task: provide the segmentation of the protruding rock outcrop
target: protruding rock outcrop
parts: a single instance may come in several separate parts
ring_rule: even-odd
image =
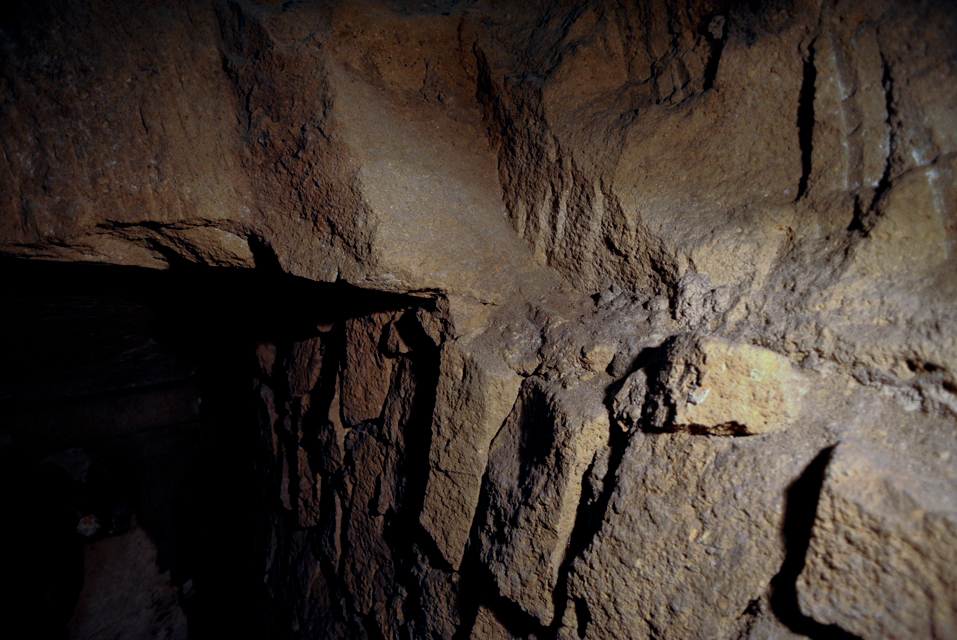
[[[923,470],[910,469],[867,447],[850,443],[837,446],[826,470],[805,564],[798,582],[798,595],[802,612],[824,624],[835,624],[860,638],[949,638],[957,634],[957,495],[954,484],[927,477]]]
[[[591,542],[570,567],[565,626],[584,631],[583,638],[700,638],[729,637],[740,616],[768,587],[786,555],[781,533],[784,521],[786,488],[817,452],[802,443],[802,435],[788,430],[759,439],[708,438],[685,434],[633,434],[617,468],[608,505]]]
[[[609,438],[608,412],[603,404],[601,390],[609,380],[600,377],[585,381],[570,377],[548,381],[534,377],[527,380],[514,410],[492,444],[486,481],[487,509],[478,527],[480,558],[494,577],[499,592],[546,625],[551,624],[554,614],[553,595],[577,517],[582,495],[582,480],[597,451]]]
[[[692,334],[680,334],[664,347],[663,360],[650,391],[653,410],[650,421],[655,429],[670,431],[684,431],[717,435],[749,435],[769,433],[787,428],[799,415],[803,397],[806,391],[805,384],[785,357],[761,347]]]

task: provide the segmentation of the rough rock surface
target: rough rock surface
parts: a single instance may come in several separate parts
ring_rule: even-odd
[[[861,638],[952,638],[957,632],[957,492],[956,485],[922,478],[925,474],[902,468],[880,454],[855,444],[841,444],[835,449],[825,475],[805,566],[797,584],[801,610],[822,623],[835,624]]]
[[[780,534],[785,516],[785,491],[816,453],[803,436],[786,432],[760,440],[731,440],[682,434],[633,434],[618,466],[615,485],[603,517],[589,545],[572,564],[568,582],[569,610],[587,611],[587,617],[578,612],[575,626],[585,638],[704,638],[727,637],[739,616],[767,589],[786,555]]]
[[[594,376],[586,381],[564,378],[549,382],[535,377],[526,380],[515,409],[491,445],[485,489],[488,502],[484,519],[479,525],[479,557],[494,577],[500,593],[546,625],[551,623],[554,613],[552,594],[558,583],[560,571],[575,524],[582,491],[582,479],[599,447],[608,440],[609,427],[607,410],[603,404],[601,390],[609,380]]]
[[[535,267],[505,222],[493,157],[483,132],[479,107],[466,92],[475,64],[458,44],[460,21],[426,13],[404,15],[383,4],[274,4],[267,2],[182,2],[142,10],[134,3],[119,10],[107,2],[93,0],[61,8],[22,9],[25,16],[5,34],[3,112],[4,130],[2,225],[0,239],[6,253],[160,267],[173,260],[233,266],[278,262],[290,273],[324,281],[346,280],[374,288],[395,291],[443,291],[496,300]],[[387,34],[412,43],[397,60],[389,52]],[[65,27],[90,24],[98,16],[108,16],[109,29]],[[49,20],[65,28],[45,29]]]
[[[493,612],[489,608],[481,607],[478,612],[475,622],[472,628],[469,640],[509,640],[513,637],[504,626],[501,622],[497,620]]]
[[[680,430],[717,435],[747,435],[768,433],[786,428],[798,417],[805,389],[803,381],[795,374],[787,358],[763,348],[690,334],[680,334],[664,348],[664,362],[657,374],[650,397],[654,410],[650,423],[659,430]]]
[[[183,0],[171,2],[16,2],[0,14],[0,253],[6,256],[180,269],[187,263],[324,282],[349,295],[317,301],[306,320],[288,318],[271,288],[246,292],[272,321],[248,341],[261,449],[255,468],[264,516],[256,521],[269,638],[579,638],[949,637],[955,632],[953,483],[957,477],[957,46],[954,2],[883,0],[557,2]]]
[[[503,360],[487,357],[465,338],[442,345],[436,407],[433,421],[429,476],[421,517],[422,524],[435,541],[447,561],[456,569],[460,567],[471,527],[472,517],[478,507],[483,476],[489,459],[489,449],[493,438],[500,430],[518,396],[521,377],[506,366]]]

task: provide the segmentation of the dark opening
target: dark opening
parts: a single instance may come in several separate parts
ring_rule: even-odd
[[[806,194],[812,169],[813,133],[815,113],[814,115],[814,107],[816,75],[814,42],[812,42],[808,49],[803,69],[803,80],[800,92],[797,119],[798,138],[801,152],[802,174],[799,182],[797,195],[796,199],[800,199]]]
[[[398,303],[390,296],[339,285],[324,285],[265,270],[227,270],[180,265],[164,273],[140,268],[8,260],[0,260],[0,327],[7,338],[5,365],[0,374],[0,475],[6,484],[0,502],[5,521],[0,569],[8,583],[18,587],[3,601],[4,617],[30,629],[33,637],[63,638],[81,615],[113,615],[126,637],[152,625],[165,637],[246,637],[265,636],[262,532],[265,506],[261,440],[252,391],[256,342],[315,334],[317,319],[328,322]],[[147,603],[133,616],[123,603]],[[110,588],[124,592],[120,599],[110,600]]]

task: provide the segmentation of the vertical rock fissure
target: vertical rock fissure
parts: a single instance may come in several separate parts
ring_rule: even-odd
[[[462,588],[461,593],[461,608],[464,613],[463,622],[454,640],[477,640],[473,634],[473,629],[479,610],[484,607],[492,612],[499,623],[514,637],[538,636],[548,631],[536,618],[525,611],[517,604],[502,594],[492,573],[480,557],[480,535],[490,504],[490,469],[486,468],[483,474],[482,483],[483,489],[474,513],[469,536],[469,541],[460,571]],[[509,415],[497,432],[491,443],[503,435],[514,412],[518,410],[523,399],[519,398]]]
[[[576,513],[576,517],[564,558],[559,570],[557,585],[554,593],[555,617],[550,630],[556,637],[561,627],[565,610],[569,606],[568,579],[573,562],[579,557],[599,532],[618,480],[618,472],[628,445],[629,434],[619,428],[613,428],[610,433],[608,445],[611,451],[608,467],[601,479],[602,487],[599,495],[590,495],[588,484],[595,471],[595,461],[593,461],[583,476],[581,497]],[[588,622],[587,606],[582,602],[574,601],[578,623],[577,631],[583,639]],[[614,423],[613,410],[610,410],[612,420]],[[582,610],[587,613],[583,617]]]
[[[815,86],[817,75],[815,64],[815,41],[812,40],[808,47],[803,67],[803,78],[799,98],[797,118],[798,140],[801,153],[801,165],[802,171],[798,186],[796,200],[800,200],[806,195],[812,169],[813,135],[815,116],[814,112]]]
[[[894,85],[889,62],[882,52],[881,59],[882,78],[881,82],[884,92],[886,115],[886,122],[889,134],[887,152],[884,169],[875,191],[873,202],[875,206],[890,186],[893,161],[896,146],[894,120],[896,113],[893,100]]]
[[[704,68],[704,77],[703,90],[707,91],[713,87],[715,82],[723,49],[725,45],[727,37],[725,26],[725,18],[722,16],[715,16],[711,21],[705,31],[705,35],[710,45],[711,51]]]
[[[871,196],[867,207],[862,206],[860,195],[855,196],[855,206],[853,218],[848,230],[867,237],[879,218],[881,200],[890,188],[896,144],[894,121],[896,117],[896,109],[894,105],[894,81],[891,73],[890,64],[885,55],[882,51],[880,55],[881,67],[881,85],[884,95],[884,105],[886,116],[885,122],[887,129],[887,145],[882,174]]]

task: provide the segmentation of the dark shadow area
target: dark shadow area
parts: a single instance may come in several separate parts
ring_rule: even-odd
[[[598,533],[604,520],[614,489],[617,485],[617,475],[631,436],[619,428],[612,415],[609,443],[611,451],[607,470],[604,475],[602,491],[597,495],[592,495],[588,480],[594,472],[594,460],[583,476],[582,498],[579,502],[575,520],[565,557],[559,571],[557,585],[553,595],[555,606],[555,617],[549,637],[557,637],[563,615],[568,605],[567,583],[572,564],[585,550]],[[578,616],[578,636],[584,638],[590,616],[584,603],[574,602]]]
[[[799,96],[799,103],[797,117],[798,137],[801,154],[802,173],[798,186],[796,200],[802,199],[807,192],[812,165],[815,87],[817,72],[814,60],[815,55],[814,42],[809,45],[803,69],[803,80]]]
[[[720,62],[722,52],[727,39],[726,24],[725,16],[717,15],[711,18],[701,31],[708,43],[710,48],[709,56],[705,66],[703,89],[706,91],[713,88],[716,78]]]
[[[485,468],[482,481],[483,486],[475,512],[467,545],[460,569],[459,611],[462,622],[453,640],[468,640],[477,619],[480,607],[484,606],[493,612],[500,623],[515,637],[549,637],[550,629],[545,628],[535,617],[527,613],[516,603],[501,594],[495,579],[479,556],[479,529],[489,516],[490,503],[489,494],[489,467]],[[503,425],[492,440],[493,446],[496,439],[501,436],[516,411],[524,412],[528,407],[521,404],[526,401],[523,388]],[[495,528],[496,534],[501,534],[502,530],[501,526]],[[499,541],[492,544],[503,544]]]
[[[19,47],[27,46],[31,43],[44,40],[49,31],[49,25],[54,21],[54,17],[63,11],[64,0],[5,0],[0,6],[0,61],[2,63],[6,40]]]
[[[659,364],[663,347],[644,348],[635,358],[626,375],[611,384],[605,392],[605,404],[608,408],[611,427],[608,444],[611,450],[602,482],[602,490],[594,496],[588,479],[595,473],[595,459],[583,475],[581,499],[578,506],[574,525],[553,596],[555,605],[555,618],[546,638],[557,637],[565,610],[571,605],[575,607],[578,620],[578,635],[583,638],[590,620],[590,614],[585,603],[578,601],[569,602],[567,591],[567,581],[573,561],[582,554],[598,533],[604,520],[614,489],[617,485],[617,475],[632,435],[619,425],[613,410],[613,401],[622,388],[628,376],[641,369],[646,369],[653,374]],[[642,430],[642,425],[635,425],[635,432]]]
[[[5,517],[3,575],[18,591],[2,603],[5,620],[25,620],[33,638],[63,638],[84,584],[83,554],[119,545],[124,536],[141,529],[154,546],[157,573],[169,570],[170,605],[185,612],[190,638],[265,636],[262,529],[266,510],[261,464],[262,442],[252,387],[257,342],[315,336],[318,326],[380,309],[410,307],[409,297],[365,291],[343,284],[321,284],[283,274],[276,269],[230,270],[178,264],[168,271],[126,267],[1,259],[0,270],[0,328],[8,338],[5,367],[0,368],[0,468],[6,488],[0,500]]]
[[[404,478],[405,484],[400,495],[400,505],[397,519],[401,529],[407,531],[418,530],[418,519],[422,510],[430,467],[429,456],[432,438],[432,422],[439,379],[439,350],[416,321],[414,312],[407,312],[397,322],[397,329],[410,348],[409,357],[414,386],[414,395],[402,436],[401,467],[398,476]],[[444,560],[440,554],[436,560]]]
[[[4,524],[0,539],[4,548],[0,558],[0,573],[4,578],[5,586],[0,611],[6,621],[20,621],[27,624],[19,628],[29,629],[29,636],[41,639],[66,637],[66,625],[72,615],[83,582],[83,562],[82,541],[76,533],[77,522],[73,506],[78,497],[75,485],[67,473],[57,469],[42,468],[34,461],[11,452],[0,452],[0,480],[4,487],[0,500]]]
[[[898,118],[897,109],[894,100],[894,83],[889,62],[881,55],[882,77],[881,82],[884,93],[884,103],[887,116],[886,122],[890,132],[884,167],[881,177],[873,192],[868,199],[865,207],[860,193],[855,195],[854,214],[847,230],[867,238],[882,213],[879,205],[891,186],[891,174],[893,170],[896,144],[894,121]]]
[[[393,435],[396,452],[396,508],[386,514],[384,537],[390,549],[398,581],[407,586],[408,593],[404,606],[406,619],[415,622],[422,616],[422,588],[417,576],[424,555],[431,566],[451,573],[452,569],[435,543],[419,523],[431,465],[429,459],[432,437],[432,422],[439,379],[439,349],[424,331],[415,317],[415,310],[409,310],[396,320],[395,328],[408,349],[406,361],[398,365],[397,374],[410,375],[414,385],[411,403],[403,417],[401,432]],[[402,637],[410,637],[409,627],[405,626]],[[379,347],[385,352],[390,351],[385,343]]]
[[[824,625],[803,614],[799,606],[796,586],[797,580],[805,565],[805,558],[809,545],[825,472],[833,451],[833,446],[822,450],[801,475],[787,490],[783,534],[786,551],[785,559],[778,574],[771,581],[770,605],[773,612],[781,622],[793,631],[816,640],[861,640],[856,636],[835,625]]]

